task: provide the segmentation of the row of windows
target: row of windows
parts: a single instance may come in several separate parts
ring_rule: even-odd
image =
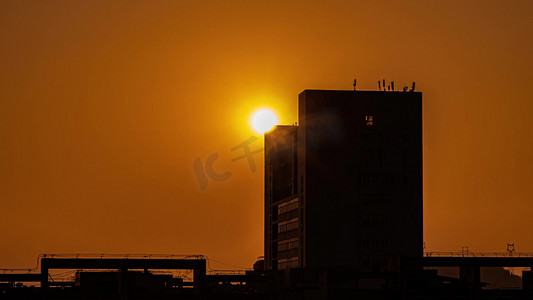
[[[383,150],[381,148],[376,151],[373,150],[375,149],[362,148],[364,149],[360,149],[362,159],[363,158],[372,157],[374,154],[376,152],[381,155],[383,152]]]
[[[393,182],[392,176],[388,176],[384,175],[386,176],[361,176],[360,181],[361,185],[365,186],[366,185],[372,185],[391,186]]]
[[[297,218],[295,218],[288,221],[282,222],[278,224],[278,233],[280,233],[296,229],[299,227],[299,219]]]
[[[361,163],[364,165],[369,165],[378,162],[379,164],[383,164],[383,149],[381,149],[381,148],[376,151],[373,150],[375,149],[371,149],[363,148],[365,149],[361,149]]]
[[[299,244],[298,238],[294,238],[292,239],[286,240],[278,242],[278,251],[283,251],[290,250],[298,248]]]
[[[377,149],[375,152],[374,149],[366,149],[366,148],[360,150],[361,159],[361,163],[364,165],[369,165],[375,163],[383,164],[383,149]],[[402,160],[404,164],[408,164],[410,160],[409,152],[408,151],[404,149],[403,152],[402,156]]]
[[[361,247],[364,248],[384,248],[388,246],[388,240],[384,238],[366,238],[361,241]]]
[[[367,206],[378,206],[385,205],[390,202],[390,198],[385,196],[380,196],[382,197],[368,197],[362,198],[362,202],[361,200],[362,205]]]
[[[375,268],[386,267],[386,266],[390,265],[390,260],[387,258],[379,257],[367,256],[363,256],[362,259],[362,264],[363,268]]]
[[[278,262],[278,268],[279,270],[291,268],[295,268],[299,267],[299,257],[291,257],[293,258],[281,259]]]
[[[383,226],[386,224],[386,220],[382,218],[375,218],[367,217],[363,217],[361,220],[361,225],[365,226],[369,226],[376,227]]]
[[[374,140],[377,135],[377,140],[383,140],[384,137],[382,133],[376,134],[378,135],[372,134],[367,134],[369,133],[363,135],[364,139],[368,141]],[[402,134],[402,138],[401,138],[403,142],[407,142],[409,141],[409,137],[408,134]]]
[[[377,153],[382,154],[383,153],[383,149],[382,148],[374,149],[367,148],[364,148],[360,149],[360,152],[363,157],[365,156],[374,155],[372,154]]]
[[[286,202],[279,205],[278,206],[278,215],[281,215],[290,211],[298,209],[298,198]]]

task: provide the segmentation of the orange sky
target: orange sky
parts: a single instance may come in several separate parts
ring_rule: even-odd
[[[263,153],[254,156],[258,171],[252,172],[246,160],[231,161],[243,152],[229,150],[254,134],[247,119],[257,107],[271,107],[279,113],[283,125],[296,122],[297,94],[305,89],[350,89],[354,77],[358,78],[358,88],[375,90],[379,79],[395,80],[397,88],[414,80],[424,99],[424,237],[429,250],[458,250],[467,245],[471,250],[504,251],[507,242],[514,242],[518,251],[533,251],[533,203],[531,193],[533,174],[532,102],[533,1],[107,1],[0,1],[0,267],[31,267],[39,253],[166,253],[203,254],[229,265],[213,264],[215,268],[249,267],[263,251]],[[194,159],[206,160],[213,152],[220,155],[214,166],[219,172],[230,171],[232,177],[220,182],[210,181],[206,190],[201,192],[193,167]],[[252,151],[262,147],[262,139],[250,144]]]

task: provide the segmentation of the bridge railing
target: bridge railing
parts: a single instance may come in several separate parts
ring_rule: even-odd
[[[523,257],[521,258],[533,257],[533,252],[518,252],[514,253],[504,252],[498,252],[468,251],[463,252],[455,251],[428,251],[424,253],[424,256],[429,257]]]

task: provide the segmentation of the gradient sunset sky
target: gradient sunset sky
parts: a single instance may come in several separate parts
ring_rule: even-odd
[[[39,253],[153,253],[204,254],[227,265],[212,263],[213,268],[250,267],[263,252],[263,152],[254,155],[255,173],[245,159],[233,160],[244,152],[232,149],[253,136],[259,138],[250,144],[251,151],[263,148],[263,139],[250,128],[249,118],[256,109],[267,107],[276,111],[282,124],[291,124],[297,121],[297,94],[306,89],[351,89],[355,77],[361,90],[377,90],[377,80],[394,80],[397,89],[416,80],[417,90],[423,92],[424,118],[424,237],[428,251],[460,251],[463,245],[474,251],[505,251],[507,242],[514,242],[517,251],[533,251],[533,117],[533,1],[103,1],[12,1],[0,1],[0,268],[32,267]],[[215,152],[219,155],[215,165],[218,172],[232,172],[228,180],[210,181],[202,191],[192,164],[199,158],[203,162]]]

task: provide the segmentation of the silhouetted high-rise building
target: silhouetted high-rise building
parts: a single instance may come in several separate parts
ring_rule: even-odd
[[[298,267],[313,268],[330,268],[345,267],[366,270],[386,266],[397,257],[423,255],[422,176],[422,94],[418,92],[349,91],[306,90],[299,95],[299,126],[278,126],[265,135],[265,268],[270,269],[282,269]]]

